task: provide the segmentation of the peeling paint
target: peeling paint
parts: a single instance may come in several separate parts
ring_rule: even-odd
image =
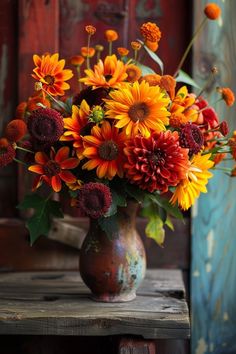
[[[208,258],[211,258],[213,254],[214,244],[215,244],[214,237],[214,231],[211,229],[208,234],[207,236],[208,252]]]
[[[198,216],[198,202],[197,199],[191,209],[191,214],[192,218],[194,218]]]
[[[223,316],[223,320],[226,321],[230,320],[229,319],[229,316],[227,312],[224,312]]]
[[[196,349],[195,354],[202,354],[206,353],[206,352],[208,348],[208,347],[204,338],[201,338],[198,340],[198,344]]]
[[[3,108],[5,103],[4,100],[4,94],[5,82],[7,78],[7,68],[8,70],[7,64],[7,60],[8,54],[7,45],[3,43],[2,48],[0,51],[2,54],[1,58],[0,59],[0,112],[3,112]],[[0,131],[2,131],[3,125],[3,121],[4,120],[0,119]]]
[[[209,273],[212,271],[212,266],[210,262],[207,262],[205,268],[206,268],[206,272]]]
[[[199,277],[200,275],[200,274],[199,270],[195,270],[193,273],[193,277]]]

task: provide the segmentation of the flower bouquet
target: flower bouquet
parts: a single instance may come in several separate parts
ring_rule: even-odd
[[[201,193],[207,193],[206,186],[216,165],[228,154],[236,159],[236,134],[227,138],[229,131],[227,123],[220,120],[215,110],[204,97],[204,88],[196,93],[190,93],[186,85],[197,86],[193,79],[183,72],[181,68],[194,40],[194,36],[173,76],[164,74],[164,64],[156,53],[162,33],[156,24],[148,22],[140,27],[141,38],[131,42],[131,48],[117,48],[117,54],[114,53],[114,44],[118,37],[118,33],[111,29],[104,33],[109,47],[107,55],[103,56],[104,47],[100,45],[91,46],[91,41],[95,36],[96,28],[89,24],[85,29],[88,35],[88,44],[81,48],[81,54],[73,56],[69,61],[75,68],[78,75],[78,91],[69,96],[64,93],[71,88],[67,81],[73,77],[72,69],[64,69],[65,59],[59,60],[59,54],[33,55],[34,67],[32,76],[35,81],[35,91],[27,101],[19,104],[16,111],[16,119],[9,122],[0,141],[0,168],[14,161],[25,165],[28,172],[35,176],[32,187],[33,193],[26,196],[18,207],[22,209],[32,208],[34,212],[26,224],[30,232],[31,244],[40,236],[49,234],[52,217],[63,217],[60,202],[54,199],[55,192],[64,196],[81,214],[90,217],[95,228],[92,234],[92,242],[86,244],[86,249],[93,248],[99,253],[96,235],[100,231],[110,240],[118,231],[121,210],[128,217],[124,211],[129,203],[138,202],[140,213],[148,219],[146,234],[162,246],[164,239],[164,225],[173,228],[170,216],[182,218],[182,211],[189,209]],[[220,8],[215,4],[210,3],[204,8],[205,16],[199,30],[208,19],[215,20],[220,16]],[[230,107],[234,102],[234,93],[228,88],[217,87],[219,98]],[[142,58],[145,52],[154,61],[155,71],[145,65]],[[209,80],[213,80],[217,72],[215,67],[209,74]],[[119,280],[124,282],[126,272],[122,267]],[[141,276],[144,271],[144,261],[139,263]],[[41,186],[46,186],[42,194],[37,193]],[[130,233],[128,225],[122,232]],[[235,176],[235,168],[230,173]],[[95,259],[93,254],[89,264]]]

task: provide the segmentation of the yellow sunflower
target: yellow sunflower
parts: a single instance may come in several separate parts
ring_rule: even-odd
[[[100,87],[116,88],[120,86],[120,85],[127,77],[126,69],[126,65],[122,61],[117,59],[116,55],[112,55],[105,58],[104,62],[100,59],[96,65],[94,65],[94,70],[90,69],[85,70],[86,77],[80,79],[80,81],[89,86],[93,86],[93,88]]]
[[[170,201],[173,205],[177,202],[180,207],[184,210],[189,209],[194,203],[196,198],[198,198],[201,192],[206,193],[207,191],[206,186],[210,177],[214,176],[208,170],[214,166],[214,162],[210,160],[211,154],[202,155],[198,154],[192,158],[190,167],[187,172],[186,179],[182,180],[176,189]]]
[[[165,126],[169,124],[169,117],[170,113],[168,112],[167,107],[170,101],[161,90],[159,86],[150,86],[147,82],[143,81],[140,83],[136,81],[133,85],[128,84],[124,87],[110,93],[110,99],[106,99],[107,114],[108,118],[117,120],[116,127],[123,128],[128,136],[134,136],[140,132],[142,136],[149,137],[152,130],[158,132],[166,130]]]

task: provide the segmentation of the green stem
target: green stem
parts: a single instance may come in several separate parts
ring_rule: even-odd
[[[81,81],[80,83],[81,73],[80,66],[77,66],[78,81],[79,85],[79,91],[81,91]]]
[[[112,54],[112,41],[109,41],[109,56],[113,55]]]
[[[58,104],[56,105],[58,105],[62,108],[64,109],[65,108],[62,102],[61,102],[56,99],[48,92],[44,89],[42,88],[43,91],[56,103]]]
[[[15,149],[18,149],[23,151],[29,153],[35,154],[36,153],[32,151],[22,147],[15,145]]]
[[[137,62],[137,57],[138,51],[136,50],[134,50],[134,61]]]
[[[28,166],[26,163],[16,158],[13,159],[13,160],[18,163],[25,166]]]
[[[179,71],[182,67],[191,48],[197,36],[201,30],[205,25],[207,21],[207,17],[205,17],[193,35],[193,36],[183,55],[177,67],[175,74],[172,76],[176,77],[177,76]]]
[[[89,55],[90,41],[91,35],[88,35],[87,51],[86,63],[87,69],[90,69],[90,60]]]

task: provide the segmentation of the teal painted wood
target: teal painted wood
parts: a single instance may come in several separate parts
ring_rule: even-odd
[[[191,277],[192,339],[192,354],[236,354],[236,227],[235,223],[236,207],[236,179],[230,178],[219,172],[214,172],[214,177],[208,185],[209,194],[201,196],[198,202],[192,210],[192,254]],[[222,7],[222,21],[208,21],[207,26],[197,41],[194,50],[194,78],[203,85],[209,69],[214,65],[218,66],[219,72],[216,86],[230,86],[236,93],[236,24],[235,20],[236,6],[236,0],[216,1]],[[236,107],[229,108],[225,106],[223,102],[219,102],[216,107],[221,119],[227,119],[232,130],[236,128]],[[195,27],[202,17],[202,11],[207,1],[195,1]],[[215,86],[213,84],[210,102],[216,101],[218,97],[214,90]]]

